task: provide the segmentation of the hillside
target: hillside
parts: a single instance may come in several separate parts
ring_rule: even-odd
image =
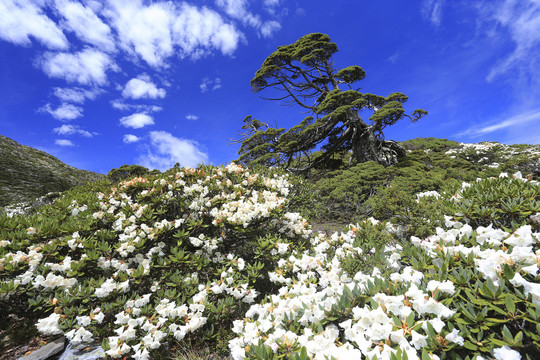
[[[495,143],[463,144],[440,139],[415,139],[405,144],[410,154],[394,167],[382,167],[373,162],[320,170],[309,179],[293,176],[277,168],[248,168],[237,165],[172,168],[163,173],[139,175],[113,184],[104,181],[73,188],[27,216],[0,214],[0,317],[7,320],[0,324],[1,354],[34,338],[50,342],[62,337],[83,348],[96,341],[111,358],[184,360],[226,357],[234,360],[287,358],[296,360],[325,359],[535,359],[540,350],[540,261],[540,150],[538,146],[509,146]],[[326,222],[338,227],[334,233],[315,231]]]
[[[13,140],[0,135],[0,207],[15,203],[31,201],[50,192],[61,192],[78,185],[104,178],[104,175],[74,168],[62,162],[55,157],[42,151],[20,144]]]

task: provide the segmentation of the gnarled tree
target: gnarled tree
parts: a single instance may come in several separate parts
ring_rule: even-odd
[[[394,165],[398,159],[406,154],[405,150],[395,141],[385,140],[383,132],[385,128],[406,117],[414,122],[428,113],[418,108],[410,115],[406,115],[402,105],[409,99],[404,94],[395,92],[386,97],[360,92],[360,88],[353,89],[353,85],[365,78],[365,71],[359,66],[351,66],[340,69],[334,69],[332,56],[339,50],[326,34],[314,33],[302,37],[293,44],[281,46],[266,59],[251,82],[252,90],[258,92],[268,88],[278,89],[284,95],[268,100],[277,100],[298,105],[309,113],[308,117],[289,130],[275,128],[249,116],[244,119],[243,133],[237,142],[242,144],[239,153],[239,161],[245,163],[269,165],[283,164],[290,170],[296,173],[304,172],[324,162],[337,152],[352,151],[352,156],[357,162],[374,161],[384,165]],[[367,109],[371,115],[366,122],[359,114]],[[312,151],[320,147],[323,151],[312,157]]]

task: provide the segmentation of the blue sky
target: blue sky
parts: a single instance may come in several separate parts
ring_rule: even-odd
[[[163,170],[179,162],[183,165],[195,166],[199,163],[224,164],[236,159],[239,145],[230,145],[247,114],[280,127],[291,127],[306,116],[301,109],[262,99],[251,91],[250,81],[266,57],[279,46],[292,43],[305,34],[317,32],[327,33],[340,49],[334,59],[336,68],[359,64],[368,75],[360,85],[363,91],[385,96],[398,90],[410,97],[405,109],[423,108],[430,114],[415,124],[403,120],[386,130],[387,139],[404,140],[419,137],[436,137],[468,142],[492,141],[538,144],[540,138],[540,2],[536,0],[424,0],[412,1],[390,0],[370,1],[348,0],[209,0],[192,1],[95,0],[0,0],[0,133],[23,144],[43,150],[76,167],[103,173],[125,164],[138,164]]]

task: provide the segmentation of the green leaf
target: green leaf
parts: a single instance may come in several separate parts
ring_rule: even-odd
[[[412,327],[415,323],[415,317],[414,312],[411,312],[407,318],[406,317],[406,322],[409,327]]]
[[[107,338],[104,338],[102,341],[101,345],[102,347],[105,351],[110,350],[110,346],[108,341]]]
[[[505,304],[508,311],[512,314],[516,313],[515,312],[516,307],[515,304],[513,297],[511,294],[507,294],[505,297]]]
[[[515,274],[514,270],[507,264],[503,264],[503,271],[506,278],[506,279],[511,280],[512,280]]]
[[[506,342],[495,338],[492,338],[491,340],[490,338],[490,342],[497,346],[497,347],[501,347],[511,345]]]
[[[523,345],[522,343],[523,337],[523,333],[521,330],[514,338],[514,345],[517,346],[521,346]]]
[[[503,339],[509,343],[513,343],[514,339],[510,331],[506,325],[504,325],[502,331]]]
[[[470,350],[477,350],[478,348],[478,346],[474,344],[467,340],[466,342],[465,340],[464,347]]]

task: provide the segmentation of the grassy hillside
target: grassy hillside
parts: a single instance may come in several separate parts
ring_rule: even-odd
[[[64,191],[74,186],[83,184],[90,181],[95,181],[104,178],[104,175],[77,169],[63,163],[53,156],[46,153],[18,143],[10,139],[0,135],[0,206],[5,206],[12,203],[27,202],[31,201],[50,192],[59,192]]]
[[[0,316],[5,319],[0,328],[5,347],[39,334],[47,341],[64,335],[74,343],[99,342],[111,358],[184,358],[181,353],[230,356],[234,359],[433,359],[535,359],[540,350],[540,259],[540,219],[539,148],[488,143],[466,145],[439,139],[419,139],[406,143],[410,155],[393,168],[382,168],[371,162],[340,168],[338,158],[331,169],[319,169],[307,179],[290,176],[277,169],[246,169],[232,164],[225,167],[174,168],[164,173],[132,177],[113,185],[105,181],[74,188],[29,216],[0,216]],[[341,227],[338,231],[324,234],[313,231],[313,224]],[[20,323],[35,324],[20,337]]]

